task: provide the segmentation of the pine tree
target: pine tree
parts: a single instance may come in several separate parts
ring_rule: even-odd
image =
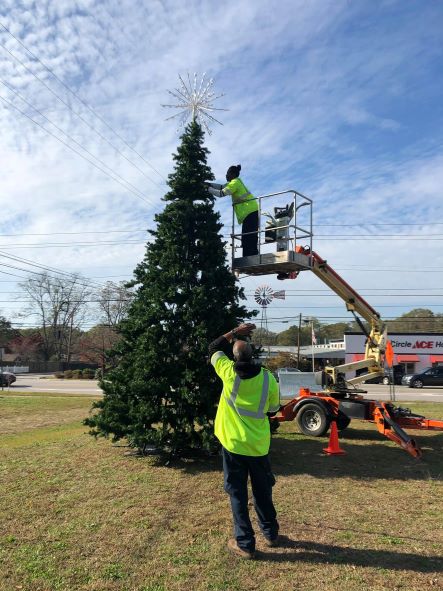
[[[121,323],[120,330],[122,338],[113,353],[118,359],[118,364],[103,380],[104,399],[95,404],[97,412],[84,422],[92,428],[91,433],[117,440],[125,437],[131,446],[142,449],[151,444],[177,455],[191,448],[214,449],[213,422],[221,386],[207,360],[207,343],[232,328],[241,320],[252,316],[239,302],[245,297],[226,264],[225,244],[220,233],[222,225],[213,207],[214,199],[205,188],[204,181],[215,179],[207,163],[208,150],[203,146],[204,134],[199,124],[193,121],[186,128],[174,159],[175,167],[168,181],[170,189],[164,198],[167,203],[162,213],[155,216],[156,229],[150,232],[155,240],[147,244],[144,259],[136,268],[134,284],[137,289],[126,320]]]

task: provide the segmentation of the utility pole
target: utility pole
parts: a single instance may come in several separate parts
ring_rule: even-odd
[[[315,372],[314,355],[314,325],[313,318],[311,318],[311,343],[312,363],[312,370],[313,374]]]
[[[298,329],[297,344],[297,369],[299,369],[300,361],[300,337],[301,329],[302,315],[300,312],[299,317]]]
[[[71,351],[72,336],[73,328],[73,321],[74,309],[70,314],[70,323],[68,340],[67,355],[67,361],[68,365],[70,363]]]
[[[315,370],[314,355],[314,318],[310,317],[310,318],[303,319],[303,321],[306,325],[310,327],[311,331],[311,350],[312,366],[312,370],[313,374]]]

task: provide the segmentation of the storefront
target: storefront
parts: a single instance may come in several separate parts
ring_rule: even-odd
[[[394,353],[394,365],[402,365],[405,373],[413,373],[432,366],[443,365],[443,333],[433,333],[429,334],[417,333],[391,333],[388,337],[393,347]],[[347,363],[363,359],[364,355],[366,336],[360,333],[345,333],[345,348],[346,354],[345,358]]]

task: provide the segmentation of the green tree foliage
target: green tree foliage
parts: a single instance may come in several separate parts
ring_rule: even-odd
[[[443,314],[434,314],[431,310],[427,309],[417,308],[405,313],[395,320],[387,322],[388,329],[388,333],[403,332],[415,332],[422,333],[443,332]]]
[[[350,330],[350,323],[342,322],[337,323],[329,324],[322,325],[318,331],[317,338],[319,342],[323,343],[324,341],[328,342],[332,340],[343,340],[345,332]]]
[[[213,198],[205,188],[203,181],[214,178],[207,162],[208,151],[203,145],[203,131],[195,121],[187,126],[176,155],[174,172],[169,176],[170,191],[163,197],[167,204],[163,212],[155,217],[157,228],[151,232],[154,240],[147,244],[144,260],[135,268],[134,295],[126,319],[121,322],[119,331],[122,338],[113,351],[118,365],[106,375],[103,382],[104,398],[95,405],[97,412],[85,421],[94,435],[111,436],[114,441],[125,437],[131,446],[142,449],[147,445],[154,445],[177,455],[190,448],[213,449],[213,421],[220,392],[220,384],[207,360],[207,343],[232,328],[241,320],[252,316],[239,302],[244,296],[227,266],[219,216],[213,209]]]
[[[299,327],[295,325],[288,328],[288,329],[279,333],[276,340],[278,345],[294,346],[298,346],[299,331]],[[300,331],[300,346],[311,345],[312,340],[311,325],[302,324]],[[314,318],[314,330],[318,339],[319,322]]]
[[[292,346],[297,346],[298,340],[298,326],[291,326],[287,329],[277,334],[276,345]]]
[[[253,337],[255,344],[264,345],[275,345],[277,342],[277,334],[264,328],[258,328],[254,330]]]
[[[0,315],[0,347],[4,347],[8,345],[10,341],[18,336],[18,331],[12,327],[11,322],[4,317]]]

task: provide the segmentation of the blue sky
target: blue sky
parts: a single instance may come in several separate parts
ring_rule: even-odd
[[[257,195],[292,187],[314,199],[315,248],[387,318],[416,307],[429,307],[443,313],[443,215],[443,160],[442,53],[443,7],[440,2],[283,0],[276,4],[267,0],[208,2],[168,0],[132,1],[5,0],[0,8],[0,22],[82,99],[81,103],[5,30],[0,27],[0,97],[0,105],[2,181],[1,191],[0,251],[91,277],[96,281],[127,279],[144,252],[145,229],[153,226],[153,214],[162,208],[161,197],[166,190],[164,179],[172,169],[172,155],[178,143],[177,127],[160,104],[169,102],[166,90],[177,86],[178,74],[206,72],[225,95],[219,105],[229,109],[207,140],[213,173],[222,181],[227,167],[241,162],[244,182]],[[325,287],[314,277],[304,273],[298,280],[282,284],[273,277],[241,280],[249,294],[262,282],[294,294],[268,311],[271,318],[300,313],[334,319],[347,316],[339,299],[330,296]],[[0,265],[3,296],[0,312],[9,317],[17,312],[15,278],[4,273],[27,274]],[[19,109],[111,174],[118,174],[123,186],[56,140],[13,107]],[[231,218],[225,201],[216,203],[226,223]],[[275,322],[272,327],[279,330],[287,325]],[[128,190],[129,181],[139,196]]]

